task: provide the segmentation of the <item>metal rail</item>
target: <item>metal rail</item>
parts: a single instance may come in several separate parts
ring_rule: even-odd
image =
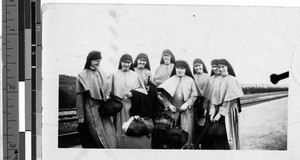
[[[273,95],[284,94],[288,94],[288,91],[284,91],[280,92],[271,92],[265,93],[249,94],[245,95],[239,99],[242,99],[240,100],[248,99],[259,96],[260,97],[268,96]],[[65,108],[63,109],[59,109],[60,114],[61,112],[76,111],[76,108]],[[59,115],[62,116],[64,115]]]

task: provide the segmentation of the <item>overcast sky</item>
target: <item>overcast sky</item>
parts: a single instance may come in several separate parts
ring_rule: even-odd
[[[92,50],[98,50],[102,52],[103,61],[100,67],[111,73],[116,70],[121,55],[125,53],[131,54],[134,60],[137,54],[142,52],[147,53],[150,58],[152,73],[158,67],[161,54],[164,49],[170,49],[175,55],[176,59],[183,59],[188,61],[191,66],[194,58],[201,58],[210,70],[210,61],[215,58],[227,58],[233,66],[240,83],[263,83],[270,84],[269,77],[271,73],[281,73],[289,70],[293,54],[300,39],[300,10],[296,8],[268,7],[199,6],[165,5],[113,5],[81,4],[48,4],[43,6],[43,55],[50,54],[56,61],[55,67],[58,67],[57,73],[76,76],[83,68],[87,54]],[[281,81],[286,84],[289,81]]]

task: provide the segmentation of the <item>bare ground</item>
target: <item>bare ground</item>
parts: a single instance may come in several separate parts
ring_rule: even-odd
[[[276,100],[267,102],[251,106],[244,108],[240,116],[240,133],[241,145],[243,150],[287,150],[287,109],[288,105],[287,102],[287,98],[283,98]]]

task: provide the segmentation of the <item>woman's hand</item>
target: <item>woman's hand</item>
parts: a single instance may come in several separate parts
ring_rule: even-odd
[[[163,103],[163,99],[161,93],[161,92],[159,92],[157,93],[157,97],[161,103],[162,101]]]
[[[210,121],[213,122],[214,122],[214,116],[212,115],[210,115]]]
[[[171,111],[172,112],[177,112],[177,110],[175,106],[171,105],[168,107]]]
[[[124,94],[125,98],[129,98],[133,97],[133,94],[130,92],[125,92]]]
[[[216,121],[218,121],[221,117],[222,116],[218,113],[214,118],[213,120]]]
[[[78,123],[83,123],[84,122],[84,118],[83,117],[79,117],[78,119]]]
[[[185,103],[180,107],[179,111],[186,111],[188,109],[188,105]]]

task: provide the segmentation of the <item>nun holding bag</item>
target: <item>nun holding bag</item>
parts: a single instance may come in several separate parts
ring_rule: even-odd
[[[133,64],[134,70],[139,76],[143,82],[147,90],[148,94],[149,102],[151,107],[145,112],[149,112],[147,114],[147,116],[153,118],[151,119],[155,119],[158,115],[161,104],[158,99],[157,94],[156,87],[153,82],[153,77],[151,71],[149,58],[148,58],[147,54],[143,53],[139,53],[141,54],[138,54]]]
[[[206,103],[205,97],[203,96],[202,96],[207,83],[208,83],[209,77],[206,67],[204,63],[201,59],[197,58],[193,61],[193,74],[195,81],[196,85],[198,88],[200,93],[201,93],[197,98],[194,105],[194,113],[195,127],[194,125],[195,131],[195,137],[198,137],[202,131],[205,123],[206,119],[208,113],[206,112],[207,110],[207,106],[203,104]]]
[[[147,136],[137,137],[131,137],[126,135],[122,128],[123,123],[128,121],[131,116],[139,115],[143,116],[145,108],[132,102],[134,100],[138,97],[141,97],[142,101],[147,101],[149,105],[149,100],[147,96],[147,92],[144,84],[137,73],[133,71],[133,62],[132,57],[128,54],[124,54],[120,59],[119,64],[118,71],[112,74],[111,78],[112,92],[115,95],[122,98],[123,109],[114,117],[114,122],[116,130],[116,135],[118,148],[150,148],[150,140]],[[135,108],[135,112],[134,114],[132,108]]]
[[[192,146],[194,133],[194,118],[193,120],[194,112],[193,106],[198,94],[198,92],[191,71],[187,62],[185,61],[179,60],[175,62],[175,67],[172,72],[171,77],[164,82],[159,86],[158,85],[158,90],[162,90],[162,100],[167,114],[174,119],[176,123],[181,129],[185,130],[189,134],[187,143],[185,144],[189,147]]]
[[[98,112],[99,108],[107,98],[109,94],[109,87],[108,78],[105,72],[99,69],[98,69],[101,59],[101,53],[98,51],[91,51],[88,55],[86,59],[86,63],[83,71],[77,75],[76,87],[77,99],[76,98],[77,115],[79,118],[78,130],[81,142],[83,148],[116,148],[116,142],[115,131],[114,126],[109,116],[100,116]]]
[[[214,133],[222,133],[224,127],[226,132],[224,139],[220,136],[215,137],[213,148],[216,149],[223,149],[238,150],[240,149],[239,130],[239,112],[241,112],[241,108],[240,99],[243,95],[243,92],[240,86],[235,77],[234,71],[230,63],[225,59],[219,59],[218,62],[218,68],[220,75],[221,79],[219,87],[215,89],[219,95],[217,96],[213,96],[211,102],[210,118],[213,123],[220,123],[219,128],[216,128],[218,132],[215,132],[215,128],[208,130],[208,132],[212,131]],[[219,125],[214,125],[217,126]]]

